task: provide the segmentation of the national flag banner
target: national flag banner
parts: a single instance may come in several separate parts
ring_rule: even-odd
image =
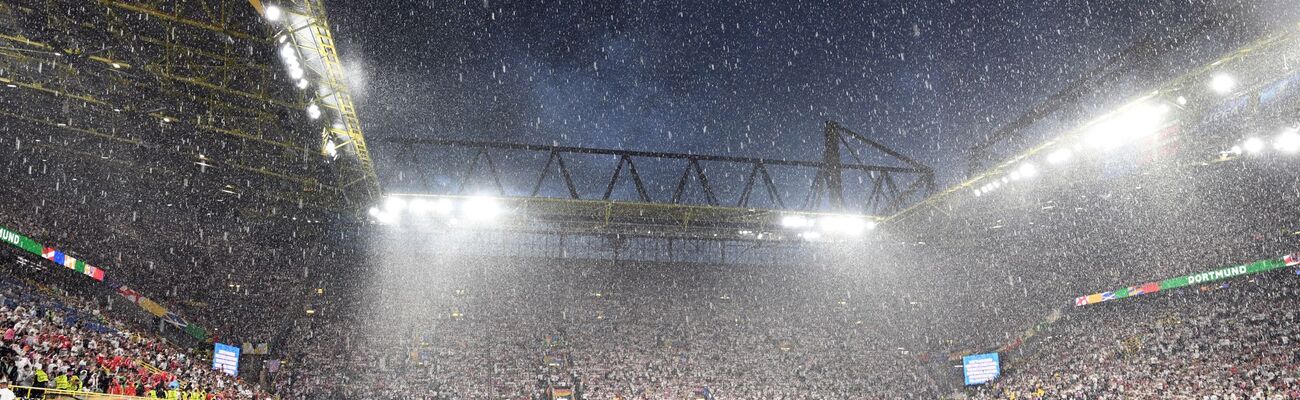
[[[46,259],[54,262],[61,265],[63,256],[62,253],[55,249],[49,247],[45,247],[42,253],[42,257]]]
[[[164,321],[178,328],[183,329],[188,325],[188,322],[183,319],[182,317],[175,313],[170,311],[166,311],[162,317]]]
[[[18,247],[28,252],[39,256],[69,269],[73,269],[99,281],[104,281],[104,276],[103,271],[93,267],[83,261],[68,255],[54,248],[44,246],[27,237],[6,228],[0,226],[0,241],[6,242]]]
[[[151,314],[158,317],[164,317],[167,313],[166,309],[157,303],[147,298],[143,297],[139,297],[137,304]]]
[[[1289,266],[1293,266],[1300,265],[1300,253],[1295,253],[1284,256],[1283,260],[1285,265],[1289,267]]]
[[[1103,301],[1114,300],[1116,299],[1115,293],[1113,292],[1103,292],[1101,295]]]
[[[1095,293],[1097,294],[1092,294],[1087,296],[1087,300],[1088,304],[1095,304],[1099,303],[1103,301],[1102,296],[1100,293]]]
[[[1112,299],[1122,299],[1130,296],[1131,290],[1130,292],[1131,287],[1126,288],[1122,288],[1115,291]]]
[[[1075,299],[1075,306],[1083,306],[1089,304],[1088,301],[1087,296],[1080,296]]]
[[[87,275],[96,280],[102,282],[105,278],[105,274],[103,270],[97,267],[88,266]]]
[[[141,297],[139,293],[135,291],[124,285],[118,288],[118,293],[129,301],[134,304],[138,304]]]
[[[185,333],[198,340],[206,340],[209,338],[207,334],[205,329],[199,326],[192,323],[188,323],[183,329]]]
[[[962,362],[964,376],[966,385],[976,385],[985,383],[998,377],[1000,373],[1000,358],[998,353],[988,353],[963,357]]]
[[[238,376],[238,367],[240,355],[240,347],[233,346],[215,342],[213,354],[213,369],[221,371],[231,376]]]
[[[1142,285],[1137,289],[1142,293],[1139,294],[1148,294],[1155,293],[1160,291],[1160,286],[1159,282],[1150,282]]]

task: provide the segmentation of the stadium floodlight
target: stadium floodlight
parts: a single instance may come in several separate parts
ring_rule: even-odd
[[[373,206],[370,210],[370,215],[377,222],[383,225],[395,225],[398,221],[398,215],[392,211],[387,212],[383,211]]]
[[[1245,151],[1251,154],[1257,154],[1261,152],[1264,147],[1264,141],[1256,137],[1252,137],[1247,139],[1243,142],[1242,147]]]
[[[289,69],[289,75],[291,79],[304,79],[305,73],[303,69],[297,66],[291,66]]]
[[[1294,154],[1300,151],[1300,134],[1295,129],[1291,129],[1284,132],[1275,139],[1274,146],[1278,151],[1289,154]]]
[[[308,82],[305,78],[303,79],[299,79],[297,86],[300,89],[307,89],[309,85],[309,80]]]
[[[1225,73],[1219,73],[1212,77],[1209,84],[1210,88],[1215,92],[1219,94],[1229,94],[1236,86],[1236,80],[1232,76]]]
[[[1094,148],[1111,149],[1156,132],[1164,120],[1164,115],[1170,109],[1165,105],[1138,104],[1129,107],[1108,119],[1094,125],[1089,131],[1085,140]]]
[[[463,215],[466,219],[478,221],[488,221],[496,219],[502,212],[501,208],[495,199],[488,197],[474,197],[463,203],[461,208]]]
[[[432,204],[432,209],[437,213],[443,215],[449,215],[453,210],[453,204],[451,200],[444,198],[442,198]]]
[[[334,143],[334,139],[325,140],[325,153],[331,157],[329,158],[338,158],[338,145]]]
[[[797,215],[788,215],[783,217],[781,221],[783,227],[788,228],[795,229],[804,228],[812,225],[812,221],[807,218],[803,216]]]
[[[277,6],[271,5],[264,8],[264,15],[267,20],[274,22],[279,21],[283,16],[283,10]]]
[[[280,47],[279,54],[286,63],[297,64],[296,53],[293,48],[291,44],[286,44]]]
[[[1021,177],[1026,178],[1032,178],[1037,176],[1038,172],[1037,167],[1030,163],[1023,163],[1016,171]]]
[[[307,112],[308,116],[312,119],[318,119],[321,115],[321,111],[318,105],[312,104],[307,107]]]
[[[405,210],[407,203],[404,199],[397,197],[393,197],[391,196],[387,198],[385,205],[385,210],[387,213],[394,214],[399,213]]]
[[[419,198],[414,198],[408,203],[407,208],[412,215],[419,216],[423,215],[431,209],[431,205],[423,199]]]
[[[1186,105],[1188,102],[1187,98],[1183,96],[1178,96],[1176,99],[1177,104],[1181,106]]]
[[[1069,161],[1073,156],[1072,152],[1067,148],[1061,148],[1049,154],[1046,159],[1049,164],[1058,165],[1063,164]]]
[[[823,232],[828,233],[851,235],[861,235],[867,228],[866,221],[860,217],[848,215],[833,215],[822,217],[817,223]]]

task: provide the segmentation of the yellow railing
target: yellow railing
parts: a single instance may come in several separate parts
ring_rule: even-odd
[[[119,395],[100,393],[85,392],[40,388],[21,386],[10,386],[11,390],[20,398],[27,399],[42,399],[57,400],[61,399],[74,400],[124,400],[147,399],[146,397]]]

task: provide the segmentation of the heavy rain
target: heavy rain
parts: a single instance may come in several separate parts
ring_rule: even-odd
[[[0,399],[353,400],[1300,399],[1300,9],[1289,0],[1013,1],[554,0],[366,1],[314,0],[0,0]]]

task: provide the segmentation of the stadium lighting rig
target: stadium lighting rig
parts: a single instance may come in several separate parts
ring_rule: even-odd
[[[378,225],[398,227],[414,231],[444,232],[450,229],[486,230],[656,237],[691,239],[834,243],[859,241],[868,237],[867,232],[877,229],[879,218],[870,215],[803,211],[792,211],[704,206],[665,206],[645,203],[614,201],[574,201],[565,199],[425,194],[404,194],[389,194],[368,210],[370,221]]]
[[[1056,171],[1064,171],[1062,167],[1091,152],[1097,158],[1127,146],[1138,143],[1177,122],[1174,111],[1184,109],[1191,101],[1184,95],[1173,96],[1170,92],[1156,91],[1089,122],[1025,154],[1012,158],[965,184],[974,197],[981,197],[1019,181],[1039,176],[1038,164],[1045,165]],[[1220,154],[1220,158],[1231,158],[1244,154],[1257,155],[1270,150],[1283,154],[1300,154],[1300,129],[1290,127],[1272,139],[1248,137]],[[1221,71],[1202,76],[1205,83],[1201,90],[1209,94],[1224,96],[1234,94],[1239,85],[1237,78],[1226,72]]]
[[[1261,155],[1270,150],[1285,155],[1292,155],[1300,153],[1300,128],[1291,127],[1285,129],[1270,141],[1257,137],[1250,137],[1243,139],[1240,143],[1233,146],[1229,149],[1220,153],[1221,158],[1231,158],[1245,154],[1246,155],[1256,156]]]
[[[814,219],[804,215],[786,215],[781,218],[781,226],[786,229],[797,232],[798,237],[812,241],[820,240],[825,236],[854,237],[863,235],[867,231],[877,228],[877,222],[861,215],[845,214],[826,214]]]
[[[339,59],[334,41],[320,0],[280,0],[265,2],[254,0],[253,4],[267,24],[279,30],[273,37],[276,53],[284,69],[281,77],[286,85],[302,93],[302,111],[309,119],[322,123],[321,154],[334,161],[342,156],[358,162],[361,181],[368,187],[367,200],[380,196],[378,182],[346,79],[346,73]]]
[[[410,197],[395,195],[388,195],[382,206],[374,206],[369,209],[369,215],[377,222],[384,225],[395,225],[405,221],[418,221],[429,222],[433,219],[448,225],[463,225],[462,220],[474,226],[489,225],[508,212],[495,197],[475,196],[456,201],[446,198],[427,199],[422,197]]]
[[[1230,94],[1235,88],[1237,84],[1236,79],[1232,76],[1226,73],[1218,73],[1213,76],[1209,82],[1209,86],[1213,92],[1223,95]]]

